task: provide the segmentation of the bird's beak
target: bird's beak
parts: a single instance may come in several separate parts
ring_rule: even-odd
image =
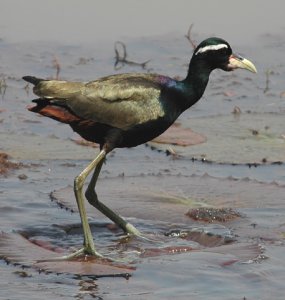
[[[258,73],[257,72],[256,68],[252,62],[247,59],[244,58],[238,55],[234,54],[232,54],[229,59],[228,68],[231,70],[238,68],[245,69],[251,72],[256,73]]]

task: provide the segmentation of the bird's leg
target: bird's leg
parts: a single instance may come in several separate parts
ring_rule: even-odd
[[[126,221],[112,210],[108,207],[98,200],[97,194],[95,190],[95,186],[100,172],[104,161],[103,158],[97,165],[95,169],[90,182],[85,193],[86,198],[88,202],[116,224],[123,229],[126,233],[138,236],[142,235],[141,234],[133,225]]]
[[[78,251],[78,255],[82,253],[96,256],[101,257],[101,255],[96,251],[94,242],[89,223],[88,222],[84,201],[85,199],[83,195],[83,188],[86,178],[95,167],[96,171],[98,164],[101,168],[103,162],[106,155],[106,150],[101,150],[97,157],[93,161],[75,178],[74,183],[74,191],[82,224],[84,237],[84,248]]]
[[[85,199],[83,193],[83,188],[86,178],[94,168],[96,168],[99,164],[99,171],[100,171],[102,164],[107,153],[105,150],[101,150],[94,160],[75,178],[74,183],[74,191],[79,212],[83,229],[84,239],[84,243],[83,248],[69,255],[53,258],[46,260],[40,260],[37,262],[52,261],[59,261],[72,259],[81,255],[92,255],[97,257],[102,258],[102,255],[97,252],[95,246],[94,242],[89,223],[88,222],[85,205],[84,203]]]

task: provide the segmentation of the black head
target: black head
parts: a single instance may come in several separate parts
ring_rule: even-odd
[[[215,37],[211,37],[201,42],[196,48],[193,55],[193,59],[202,61],[208,65],[212,70],[218,68],[227,71],[231,71],[237,68],[241,68],[246,69],[252,72],[256,72],[256,68],[250,61],[241,57],[237,55],[233,54],[231,47],[228,42],[220,38]]]

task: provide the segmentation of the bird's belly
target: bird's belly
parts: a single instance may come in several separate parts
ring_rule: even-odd
[[[82,137],[88,141],[96,143],[100,145],[102,145],[105,143],[105,139],[108,134],[112,129],[110,126],[92,121],[90,120],[82,120],[82,121],[70,124],[71,128],[76,132]]]
[[[126,129],[121,129],[117,128],[104,124],[88,120],[83,120],[83,121],[71,124],[72,129],[80,135],[86,140],[100,144],[102,146],[106,143],[112,144],[112,147],[117,148],[134,147],[147,142],[153,139],[163,133],[166,129],[170,127],[172,123],[164,120],[159,120],[151,121],[133,126]]]
[[[133,147],[147,142],[155,138],[161,134],[165,131],[170,127],[172,123],[165,121],[160,121],[154,120],[156,121],[150,121],[146,123],[136,125],[126,130],[123,130],[122,135],[122,139],[121,144],[117,146],[119,147]]]

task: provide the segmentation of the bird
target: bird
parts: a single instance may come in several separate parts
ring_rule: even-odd
[[[67,259],[82,255],[88,255],[98,257],[103,257],[96,249],[86,212],[85,199],[92,205],[121,228],[126,234],[140,236],[141,232],[130,223],[116,213],[99,200],[95,188],[98,177],[107,154],[116,148],[124,148],[133,147],[148,142],[161,134],[169,128],[182,113],[196,103],[202,96],[208,83],[210,74],[215,69],[230,71],[240,68],[256,73],[256,68],[251,61],[234,53],[229,43],[222,38],[210,37],[201,42],[195,49],[191,57],[187,74],[184,80],[177,80],[170,77],[153,73],[125,73],[106,76],[93,81],[85,82],[41,79],[33,76],[23,76],[24,80],[34,85],[33,92],[38,98],[31,101],[36,104],[28,107],[30,111],[70,125],[73,130],[86,140],[99,144],[100,149],[98,154],[74,180],[74,191],[83,229],[84,240],[82,248],[69,255],[65,256]],[[91,178],[84,195],[83,189],[86,178],[92,173]]]

